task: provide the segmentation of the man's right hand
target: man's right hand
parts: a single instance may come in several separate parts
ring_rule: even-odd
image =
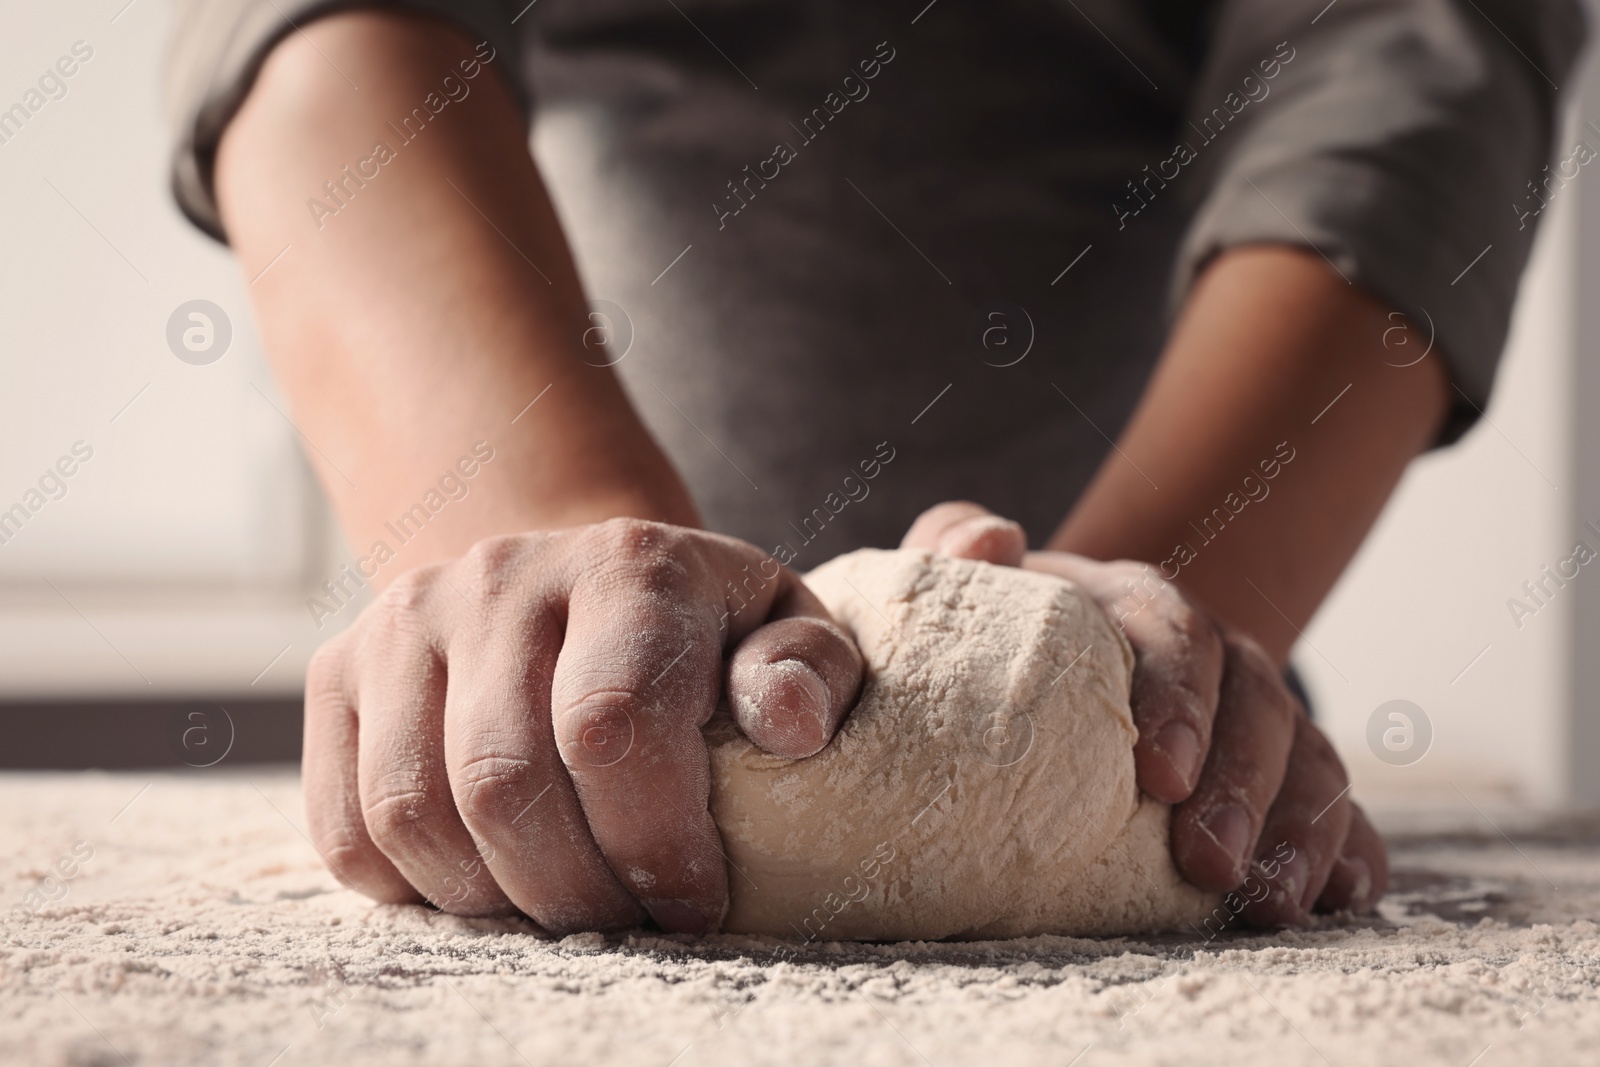
[[[617,518],[591,526],[487,539],[456,560],[417,568],[396,580],[347,632],[327,643],[311,663],[307,686],[304,774],[311,838],[340,881],[382,902],[427,901],[464,916],[523,912],[551,933],[625,928],[649,915],[668,932],[702,932],[717,927],[727,904],[727,877],[719,835],[708,811],[710,761],[699,730],[715,709],[724,680],[735,716],[753,743],[775,754],[797,759],[823,748],[856,700],[863,664],[854,643],[792,572],[744,541],[659,523]]]
[[[1076,583],[1123,633],[1135,653],[1129,700],[1139,737],[1133,753],[1141,791],[1173,807],[1171,850],[1176,867],[1191,884],[1218,891],[1235,890],[1260,866],[1272,862],[1271,892],[1244,907],[1245,922],[1266,927],[1303,924],[1313,911],[1370,911],[1387,887],[1388,867],[1384,842],[1349,796],[1349,780],[1333,746],[1304,713],[1275,665],[1253,639],[1202,610],[1172,582],[1156,580],[1149,566],[1129,561],[1104,562],[1065,552],[1028,552],[1023,527],[970,502],[948,502],[924,511],[908,532],[902,544],[957,557],[1051,573]],[[1289,858],[1278,850],[1291,844]]]

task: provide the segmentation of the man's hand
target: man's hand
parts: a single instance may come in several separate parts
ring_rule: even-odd
[[[383,902],[429,901],[456,914],[489,915],[521,910],[550,932],[623,928],[649,915],[668,932],[702,932],[717,927],[726,907],[727,880],[718,832],[709,814],[708,756],[699,731],[718,703],[725,651],[733,649],[726,680],[730,704],[749,739],[773,754],[799,759],[822,749],[855,701],[863,673],[860,652],[800,581],[759,550],[735,539],[659,523],[620,519],[589,526],[487,539],[456,560],[422,567],[401,577],[344,633],[316,654],[308,679],[304,773],[311,838],[342,882]]]
[[[721,846],[708,812],[707,754],[699,732],[718,700],[725,652],[735,649],[726,686],[735,712],[753,742],[780,756],[808,756],[827,742],[860,686],[860,654],[795,577],[750,545],[690,530],[699,521],[689,493],[634,412],[612,369],[587,363],[585,298],[554,207],[527,149],[527,130],[510,85],[516,63],[433,18],[388,9],[333,12],[274,47],[219,147],[216,180],[222,218],[248,272],[267,348],[350,544],[374,545],[472,441],[493,437],[494,464],[403,548],[404,577],[372,576],[381,598],[314,659],[308,680],[305,781],[312,838],[342,881],[382,901],[430,900],[453,913],[525,912],[553,933],[633,926],[648,912],[666,930],[706,930],[720,922],[728,894]],[[458,90],[425,134],[351,194],[333,219],[307,218],[306,200],[446,81]],[[265,272],[292,239],[295,252]]]
[[[1124,561],[1104,563],[1064,552],[1028,552],[1022,527],[976,505],[958,502],[938,505],[917,518],[902,544],[948,555],[1052,573],[1076,582],[1119,625],[1136,653],[1130,704],[1139,733],[1135,756],[1138,784],[1152,798],[1174,805],[1171,848],[1178,870],[1193,884],[1212,890],[1232,890],[1245,881],[1255,860],[1283,860],[1285,842],[1295,851],[1266,881],[1272,892],[1243,912],[1251,922],[1266,926],[1303,923],[1312,911],[1370,910],[1386,888],[1388,868],[1383,842],[1349,798],[1346,772],[1329,742],[1308,719],[1274,665],[1253,639],[1198,610],[1171,582],[1161,582],[1145,564]]]

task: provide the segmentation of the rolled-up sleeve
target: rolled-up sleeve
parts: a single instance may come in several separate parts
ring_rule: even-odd
[[[1208,57],[1196,84],[1184,136],[1193,150],[1195,213],[1175,267],[1173,300],[1179,304],[1209,260],[1230,247],[1266,242],[1313,248],[1346,277],[1426,329],[1429,323],[1458,392],[1440,443],[1460,437],[1487,402],[1535,229],[1528,186],[1551,160],[1559,94],[1584,38],[1584,20],[1575,0],[1334,0],[1226,0],[1219,4]]]
[[[213,171],[218,144],[226,127],[244,101],[268,52],[282,39],[323,15],[356,8],[388,10],[434,16],[457,24],[476,40],[487,41],[500,55],[517,56],[514,11],[497,0],[209,0],[179,0],[175,32],[168,50],[165,78],[165,101],[175,140],[170,183],[179,208],[195,225],[219,240],[226,241],[214,196]],[[526,87],[518,79],[512,87],[527,110]]]

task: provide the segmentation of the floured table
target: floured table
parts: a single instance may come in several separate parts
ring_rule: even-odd
[[[1266,936],[1229,929],[1217,936],[1095,941],[1057,938],[958,944],[789,945],[766,939],[578,936],[547,942],[516,921],[461,920],[416,907],[377,907],[336,884],[305,839],[298,779],[292,772],[0,774],[0,807],[14,825],[0,832],[0,891],[7,923],[0,945],[0,1062],[35,1065],[203,1064],[207,1065],[608,1064],[684,1067],[700,1064],[1035,1064],[1422,1065],[1593,1064],[1600,1036],[1600,819],[1496,820],[1503,835],[1480,815],[1428,829],[1388,818],[1397,878],[1381,918]]]

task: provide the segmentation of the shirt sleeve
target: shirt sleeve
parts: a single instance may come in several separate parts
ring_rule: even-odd
[[[1535,230],[1530,186],[1551,160],[1560,85],[1570,76],[1586,30],[1575,0],[1333,0],[1222,0],[1182,135],[1200,199],[1177,260],[1172,296],[1176,307],[1212,257],[1233,246],[1267,243],[1309,246],[1354,284],[1363,287],[1428,331],[1459,392],[1439,443],[1454,441],[1471,425],[1488,399]]]
[[[170,178],[174,196],[185,217],[214,238],[226,242],[214,195],[213,169],[220,136],[245,99],[267,55],[278,42],[322,15],[355,8],[394,10],[434,16],[460,25],[475,41],[488,41],[498,54],[509,57],[518,55],[514,26],[516,14],[501,0],[178,0],[175,32],[168,49],[165,76],[165,102],[175,139]],[[528,107],[526,86],[519,82],[513,85],[526,114]]]

